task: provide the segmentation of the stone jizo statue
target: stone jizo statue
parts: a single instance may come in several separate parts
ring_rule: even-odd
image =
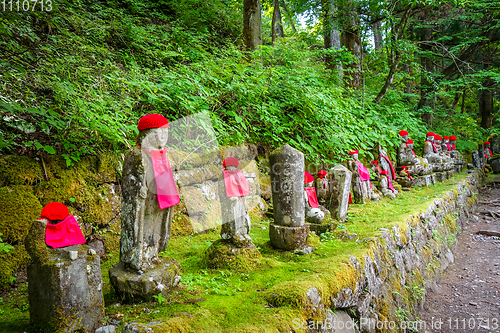
[[[317,177],[314,182],[314,186],[316,191],[316,195],[319,203],[324,206],[329,193],[328,188],[329,190],[329,181],[328,172],[324,170],[320,170],[317,174]]]
[[[382,169],[388,171],[389,178],[393,181],[396,179],[396,174],[395,169],[387,153],[382,147],[380,144],[378,148],[379,160],[379,164]]]
[[[242,245],[252,242],[249,234],[251,226],[250,218],[247,211],[246,204],[246,197],[249,193],[249,186],[247,181],[241,170],[238,169],[239,163],[238,158],[230,157],[223,161],[223,181],[219,182],[219,194],[221,201],[222,217],[221,238],[232,241],[235,245]]]
[[[486,159],[488,159],[492,157],[493,155],[491,151],[490,146],[491,145],[490,142],[484,142],[484,155]]]
[[[393,187],[391,180],[389,176],[389,172],[386,170],[382,170],[380,173],[380,177],[379,186],[380,190],[384,196],[387,196],[395,199],[398,194],[397,190]]]
[[[164,116],[157,114],[151,114],[141,118],[138,125],[139,133],[137,144],[126,155],[123,167],[122,222],[120,259],[125,265],[137,270],[145,270],[154,266],[160,252],[165,250],[169,242],[174,206],[180,202],[179,194],[173,176],[172,171],[165,146],[168,140],[168,121]]]
[[[443,137],[442,150],[446,152],[451,152],[452,150],[450,144],[450,138],[449,136],[445,136]]]
[[[325,219],[326,215],[319,204],[316,194],[316,190],[313,186],[314,178],[309,172],[304,172],[304,189],[305,193],[304,194],[305,208],[306,220],[315,223],[319,224]]]
[[[167,154],[168,130],[169,122],[165,117],[159,114],[149,114],[140,119],[137,127],[139,131],[136,145],[126,154],[123,166],[122,179],[122,220],[120,250],[120,262],[109,270],[110,280],[114,288],[124,301],[151,300],[153,295],[160,293],[167,295],[171,289],[177,285],[180,280],[180,266],[175,260],[167,258],[159,258],[158,254],[166,249],[171,233],[171,224],[174,211],[174,206],[180,202],[180,198]]]
[[[353,159],[348,161],[348,168],[352,173],[352,179],[353,203],[365,203],[366,200],[379,200],[380,198],[372,189],[372,185],[370,181],[370,175],[369,171],[359,160],[359,154],[358,150],[351,150],[348,155]]]
[[[430,163],[434,164],[438,163],[442,163],[444,162],[444,158],[443,157],[439,155],[439,151],[437,146],[436,146],[434,142],[434,138],[435,134],[432,132],[428,132],[426,136],[426,140],[424,143],[423,153],[423,157],[427,159]]]

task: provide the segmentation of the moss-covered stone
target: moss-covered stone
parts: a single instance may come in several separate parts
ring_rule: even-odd
[[[9,286],[13,282],[10,278],[15,278],[14,273],[21,267],[25,265],[29,262],[29,256],[26,251],[23,245],[17,244],[19,245],[15,245],[13,249],[9,250],[9,252],[0,252],[0,290],[5,288]]]
[[[253,243],[251,243],[243,247],[237,247],[232,244],[231,241],[220,239],[212,244],[207,250],[205,254],[205,261],[208,268],[225,268],[243,271],[248,271],[253,270],[257,265],[257,261],[254,259],[262,257],[260,253]]]
[[[0,158],[0,187],[11,185],[31,185],[42,180],[43,178],[43,173],[41,163],[30,157],[26,156],[20,156],[12,155]]]
[[[0,200],[2,207],[0,211],[0,232],[4,241],[8,243],[23,243],[24,237],[27,235],[31,222],[40,216],[42,207],[40,203],[33,193],[31,186],[21,185],[14,185],[0,188]]]

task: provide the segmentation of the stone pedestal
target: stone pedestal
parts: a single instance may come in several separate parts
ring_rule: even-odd
[[[180,265],[176,260],[168,258],[158,258],[155,267],[144,272],[138,271],[134,269],[127,269],[121,261],[109,270],[110,282],[122,301],[126,302],[151,301],[153,296],[160,293],[165,296],[169,294],[173,288],[177,286],[181,279],[180,274]]]
[[[249,237],[239,236],[240,242],[236,242],[235,240],[229,240],[221,239],[214,242],[207,250],[205,254],[206,263],[208,268],[217,269],[222,268],[244,270],[251,268],[256,265],[254,259],[262,256]]]
[[[271,176],[274,220],[269,229],[271,244],[273,247],[285,250],[300,249],[305,245],[309,229],[305,224],[304,175],[304,155],[299,151],[286,144],[280,148],[276,149],[269,157],[271,169]]]
[[[104,315],[104,304],[102,292],[102,284],[100,264],[100,259],[96,252],[84,244],[52,249],[45,244],[45,231],[47,220],[36,220],[32,225],[25,241],[25,246],[31,258],[28,268],[28,282],[30,323],[46,332],[72,332],[83,329],[92,332],[99,327]]]
[[[406,177],[407,178],[402,178],[398,179],[398,182],[404,187],[414,187],[416,186],[421,187],[425,186],[428,187],[432,184],[434,184],[433,177],[435,177],[435,174],[427,174],[429,175],[425,175],[417,177],[416,177],[412,180]]]
[[[342,221],[346,219],[352,176],[352,174],[345,166],[339,165],[329,170],[329,195],[325,203],[326,207],[331,213],[333,217]]]
[[[269,230],[270,240],[273,247],[278,248],[284,250],[288,250],[301,249],[307,247],[307,241],[309,230],[309,225],[307,224],[297,227],[281,226],[270,222]]]

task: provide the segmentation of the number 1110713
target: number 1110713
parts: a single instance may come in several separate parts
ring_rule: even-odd
[[[2,11],[18,11],[16,12],[22,11],[26,12],[31,11],[43,11],[50,12],[53,8],[52,0],[0,0],[0,4]]]

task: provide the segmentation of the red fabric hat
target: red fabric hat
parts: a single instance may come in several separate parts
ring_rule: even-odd
[[[448,139],[449,140],[450,139],[449,136],[444,136],[443,139]]]
[[[432,132],[428,132],[426,136],[428,137],[430,136],[434,136],[436,135]]]
[[[408,135],[408,132],[405,130],[401,130],[399,133],[400,136],[407,135]]]
[[[490,145],[490,142],[484,142],[485,145]]]
[[[64,205],[62,203],[56,202],[52,202],[48,204],[42,209],[41,216],[41,218],[45,218],[51,220],[62,220],[66,218],[69,214],[68,208]]]
[[[359,154],[358,150],[352,149],[354,150],[350,150],[348,154],[350,155]]]
[[[228,166],[233,166],[238,167],[239,163],[239,160],[237,158],[233,157],[227,157],[223,162],[223,167],[226,168]]]
[[[306,184],[314,181],[314,178],[309,172],[305,172],[304,175],[304,184]]]
[[[435,135],[434,138],[436,140],[442,140],[441,136],[439,135]]]
[[[319,172],[317,173],[319,178],[323,178],[328,174],[327,171],[323,170],[319,170],[321,171],[317,171]]]
[[[412,139],[408,139],[406,143],[407,144],[413,144],[414,143]]]
[[[383,170],[379,173],[383,175],[388,175],[389,174],[387,170]]]
[[[149,114],[140,118],[139,122],[137,127],[139,131],[145,130],[146,129],[164,127],[169,127],[169,123],[167,119],[162,115],[158,114]]]
[[[458,139],[456,137],[452,135],[450,138],[451,141],[455,141]]]

